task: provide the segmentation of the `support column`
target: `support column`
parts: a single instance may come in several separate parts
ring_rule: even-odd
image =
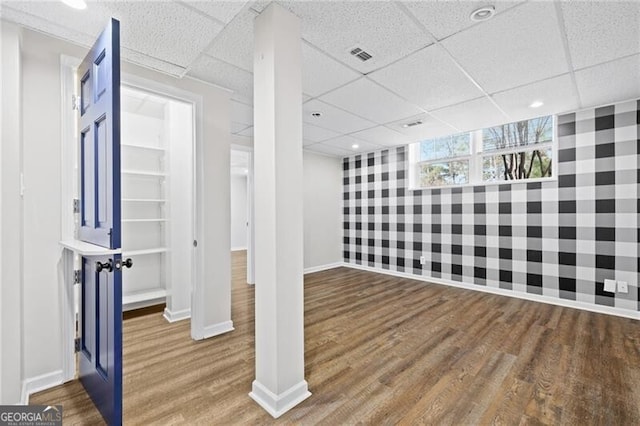
[[[273,2],[254,22],[254,88],[255,220],[255,267],[256,375],[250,396],[274,417],[278,417],[311,395],[304,377],[303,210],[301,50],[300,22],[297,17]]]

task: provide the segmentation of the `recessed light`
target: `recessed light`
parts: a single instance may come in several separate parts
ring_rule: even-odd
[[[545,104],[541,101],[535,101],[530,104],[530,108],[538,108],[544,105]]]
[[[87,8],[87,4],[86,4],[85,0],[61,0],[63,3],[72,8],[82,10]]]
[[[352,149],[358,149],[359,147],[359,145],[358,144],[354,144],[350,147],[352,147]]]
[[[318,118],[322,116],[322,113],[318,111],[316,111],[311,113],[311,116],[315,118]]]
[[[487,6],[475,10],[470,14],[470,19],[475,22],[485,21],[489,19],[494,16],[495,12],[495,6]]]

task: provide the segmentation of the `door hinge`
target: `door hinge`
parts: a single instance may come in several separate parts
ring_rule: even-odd
[[[80,105],[81,97],[78,95],[74,95],[76,94],[72,95],[72,110],[78,110],[80,109]]]
[[[74,341],[74,349],[75,353],[76,353],[80,352],[81,346],[81,340],[78,336]]]
[[[80,213],[80,206],[79,199],[73,199],[73,213]]]
[[[74,284],[80,284],[81,282],[81,271],[79,270],[74,270]]]

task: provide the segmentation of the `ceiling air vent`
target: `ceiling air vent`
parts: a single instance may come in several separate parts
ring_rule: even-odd
[[[358,47],[356,47],[351,50],[350,49],[350,54],[358,58],[363,62],[368,60],[372,58],[372,55],[371,55],[362,49]]]
[[[424,124],[422,120],[417,120],[417,121],[406,123],[401,126],[404,128],[410,128],[416,126]]]

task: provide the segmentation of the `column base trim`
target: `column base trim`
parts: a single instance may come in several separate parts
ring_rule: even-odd
[[[279,417],[312,395],[309,391],[307,381],[303,380],[280,394],[276,395],[255,379],[252,384],[252,391],[248,395],[275,419]]]
[[[189,319],[191,315],[190,309],[188,309],[177,311],[172,311],[167,308],[165,308],[163,313],[163,317],[170,323],[171,323],[187,319]]]
[[[232,321],[226,321],[220,323],[207,326],[200,330],[197,335],[193,337],[195,341],[196,340],[202,340],[232,331],[234,330],[233,323]]]

